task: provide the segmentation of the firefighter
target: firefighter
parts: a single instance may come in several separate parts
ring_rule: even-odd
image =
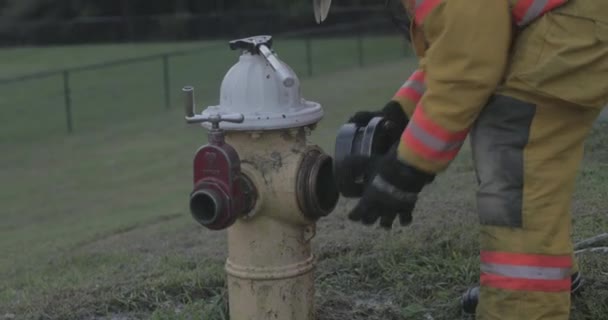
[[[419,192],[450,164],[457,155],[466,138],[470,137],[478,183],[477,202],[480,223],[481,271],[477,319],[505,319],[565,320],[569,318],[571,278],[578,271],[573,256],[570,209],[576,174],[582,158],[584,141],[601,110],[608,102],[608,0],[403,0],[412,18],[411,39],[419,60],[419,67],[383,110],[356,113],[349,121],[364,124],[374,115],[383,115],[405,125],[402,136],[391,151],[378,159],[353,157],[344,162],[354,167],[373,166],[375,174],[358,203],[348,216],[352,220],[373,226],[379,219],[381,226],[390,228],[397,216],[402,226],[410,223]]]

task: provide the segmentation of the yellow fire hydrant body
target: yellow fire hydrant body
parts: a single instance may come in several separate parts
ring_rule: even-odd
[[[299,170],[307,170],[302,166],[306,153],[317,149],[307,145],[303,127],[290,132],[286,131],[275,131],[247,134],[229,134],[227,138],[229,142],[240,153],[243,173],[250,178],[257,187],[258,201],[250,218],[240,218],[228,231],[228,247],[229,255],[226,265],[230,300],[239,302],[230,305],[230,315],[233,320],[287,319],[298,320],[314,320],[314,278],[313,274],[314,262],[310,243],[315,231],[315,220],[306,217],[298,203],[296,188]]]
[[[286,224],[271,218],[261,217],[253,228],[245,222],[239,221],[228,231],[229,247],[230,256],[227,261],[226,266],[228,286],[230,301],[230,317],[234,320],[263,320],[278,319],[311,320],[315,319],[314,292],[313,256],[310,247],[310,237],[314,229],[313,224],[303,228]],[[251,230],[263,229],[269,234],[274,233],[276,237],[267,237]],[[267,247],[276,247],[276,251],[268,251]],[[245,256],[236,255],[247,251]]]

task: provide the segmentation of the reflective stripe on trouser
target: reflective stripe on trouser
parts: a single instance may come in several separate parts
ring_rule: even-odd
[[[477,202],[481,225],[481,280],[480,299],[476,315],[479,320],[568,320],[570,307],[570,274],[573,269],[570,209],[576,174],[582,158],[584,141],[600,110],[572,106],[540,104],[536,105],[505,96],[493,96],[480,115],[471,132],[471,141],[479,187]]]

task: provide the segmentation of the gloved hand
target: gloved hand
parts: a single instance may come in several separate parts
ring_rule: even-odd
[[[435,176],[421,171],[398,159],[396,150],[398,143],[396,143],[386,155],[379,157],[352,156],[344,160],[352,167],[373,171],[374,175],[366,187],[362,197],[354,209],[349,213],[348,218],[354,221],[360,221],[366,225],[374,225],[380,218],[380,226],[389,230],[398,215],[401,226],[409,225],[412,220],[412,213],[415,207],[418,195],[425,185],[432,182]]]
[[[392,100],[386,104],[382,110],[376,111],[361,111],[354,114],[348,121],[348,123],[353,123],[360,127],[368,126],[367,125],[372,118],[377,117],[383,117],[393,123],[396,131],[400,133],[404,131],[409,121],[401,106],[398,102]]]

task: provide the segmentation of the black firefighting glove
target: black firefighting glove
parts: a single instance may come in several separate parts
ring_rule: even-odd
[[[409,121],[408,117],[403,110],[401,106],[397,101],[391,100],[381,110],[377,111],[360,111],[354,114],[348,121],[348,123],[353,123],[360,127],[368,126],[366,125],[375,117],[383,117],[393,123],[395,127],[395,131],[400,133],[404,131]]]
[[[390,229],[398,215],[401,226],[409,225],[412,221],[412,215],[419,193],[427,183],[431,183],[436,175],[423,172],[402,161],[397,158],[397,142],[391,149],[386,155],[376,157],[354,156],[345,159],[351,166],[374,171],[373,177],[367,185],[362,197],[354,209],[349,213],[348,218],[354,221],[359,221],[366,225],[374,225],[380,218],[380,226],[386,229]]]

